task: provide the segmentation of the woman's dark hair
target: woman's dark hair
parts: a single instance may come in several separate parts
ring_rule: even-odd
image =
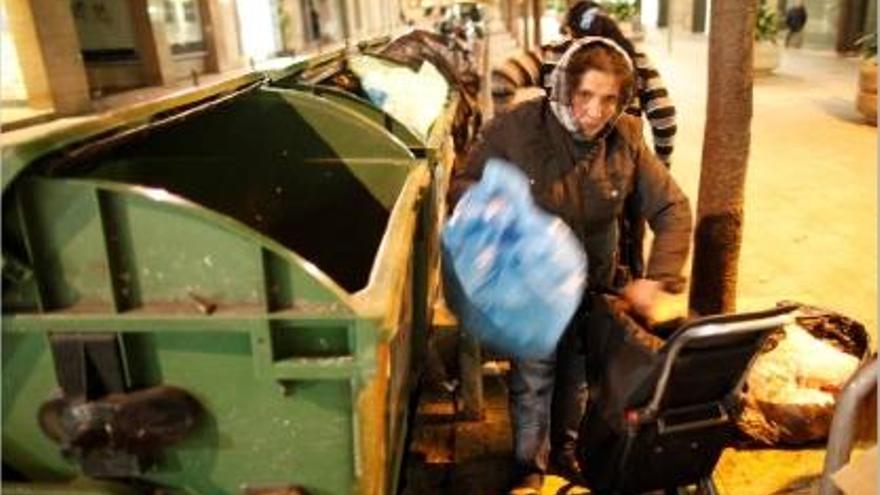
[[[622,32],[615,21],[601,10],[601,5],[591,0],[581,0],[570,7],[565,16],[563,24],[572,38],[577,39],[589,36],[594,36],[606,38],[612,40],[627,52],[632,60],[635,56],[635,48]]]
[[[635,75],[633,69],[621,52],[601,42],[590,43],[572,54],[565,69],[565,77],[570,82],[569,86],[572,91],[576,90],[584,74],[590,70],[594,70],[607,73],[617,77],[620,83],[620,93],[617,100],[621,106],[627,103],[633,94],[635,86]]]

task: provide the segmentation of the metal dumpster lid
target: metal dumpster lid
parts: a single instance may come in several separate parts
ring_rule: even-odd
[[[267,79],[263,72],[253,72],[195,89],[189,89],[158,100],[144,103],[92,116],[63,119],[33,128],[27,128],[6,135],[2,148],[2,164],[0,168],[2,175],[2,191],[6,191],[7,187],[30,165],[54,154],[72,153],[89,145],[136,131],[156,122],[188,112],[200,103],[225,99],[258,86]]]

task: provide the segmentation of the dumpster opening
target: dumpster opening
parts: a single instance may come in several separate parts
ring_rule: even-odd
[[[393,161],[340,157],[330,142],[334,136],[323,137],[309,122],[278,95],[255,93],[221,104],[179,122],[146,130],[77,164],[68,164],[52,173],[63,176],[107,180],[133,185],[160,188],[236,219],[287,247],[317,266],[347,291],[356,292],[366,286],[394,201],[382,202],[382,198],[396,198],[405,181],[406,169]]]
[[[242,163],[217,157],[204,159],[182,157],[178,159],[151,159],[145,158],[107,161],[90,171],[89,177],[118,181],[163,189],[234,218],[277,241],[316,265],[349,292],[355,292],[365,286],[390,214],[342,162],[277,166],[271,177],[260,176],[242,169]]]

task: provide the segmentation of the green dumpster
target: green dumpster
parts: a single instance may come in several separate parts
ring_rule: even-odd
[[[341,49],[300,61],[280,70],[274,71],[268,75],[271,86],[307,92],[346,107],[386,129],[419,157],[428,157],[435,163],[445,149],[450,139],[451,126],[458,103],[458,98],[455,92],[450,93],[448,103],[436,117],[430,131],[426,133],[414,129],[398,114],[391,113],[370,102],[367,96],[357,84],[356,77],[349,68],[350,60],[362,56],[356,53],[349,53]],[[364,45],[364,49],[375,48],[375,45]],[[451,157],[445,157],[440,161],[447,162]]]
[[[276,87],[289,88],[315,95],[325,100],[345,107],[386,129],[416,156],[425,158],[432,175],[431,195],[424,212],[428,298],[426,304],[429,325],[434,303],[439,298],[440,288],[438,238],[446,213],[445,199],[451,173],[457,157],[462,155],[478,128],[480,116],[476,103],[461,87],[461,82],[450,62],[443,60],[441,54],[434,54],[435,48],[427,45],[415,32],[392,40],[385,38],[362,44],[358,47],[362,53],[350,53],[340,50],[313,57],[269,74],[270,84]],[[356,66],[361,65],[360,76],[374,58],[380,58],[385,65],[412,69],[412,64],[403,64],[399,51],[402,45],[416,66],[423,61],[433,69],[432,62],[446,62],[434,76],[428,75],[426,79],[441,78],[449,88],[446,103],[436,114],[427,130],[414,128],[407,117],[394,109],[386,110],[371,101],[359,83]],[[385,47],[397,49],[388,56],[382,54]],[[435,56],[429,58],[424,57],[425,51]]]
[[[425,283],[423,209],[431,190],[429,165],[380,125],[347,107],[307,92],[263,87],[248,80],[248,86],[187,101],[111,117],[3,149],[3,307],[2,352],[4,490],[13,493],[109,493],[158,488],[173,493],[309,493],[313,494],[392,493],[396,485],[413,377],[414,343],[424,342]]]
[[[445,201],[451,172],[457,159],[464,156],[482,124],[482,114],[478,104],[481,78],[478,60],[482,59],[456,49],[443,37],[427,31],[414,30],[395,38],[362,45],[358,48],[366,56],[367,65],[342,49],[306,60],[270,74],[271,84],[308,92],[350,108],[387,129],[411,149],[415,155],[427,157],[433,180],[431,206],[425,209],[428,302],[426,314],[427,324],[434,329],[457,329],[457,322],[449,317],[449,311],[442,302],[439,271],[439,234],[447,212]],[[370,57],[380,59],[388,66],[404,67],[414,72],[422,72],[426,65],[437,70],[450,88],[447,103],[426,133],[408,125],[407,110],[420,105],[421,101],[411,101],[409,105],[377,105],[370,101],[382,100],[371,96],[364,87],[363,78],[369,76]],[[479,346],[475,340],[465,337],[459,345],[459,371],[461,380],[462,418],[477,419],[482,417],[482,384]],[[432,362],[433,376],[445,373],[436,353],[419,361]],[[388,84],[378,85],[381,90],[393,92],[393,80]],[[420,96],[418,92],[408,91],[408,95]],[[424,85],[410,82],[410,88]]]

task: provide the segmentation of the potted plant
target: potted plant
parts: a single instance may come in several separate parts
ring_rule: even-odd
[[[856,99],[856,109],[865,117],[866,121],[876,126],[877,124],[877,33],[875,32],[860,39],[858,43],[861,49],[862,55],[862,60],[860,66],[858,89],[858,93]]]
[[[633,0],[606,0],[601,3],[602,10],[616,21],[625,36],[634,42],[640,41],[643,37],[639,20],[639,11],[637,3]]]
[[[779,27],[777,15],[775,9],[767,4],[766,0],[761,0],[759,4],[756,20],[756,25],[754,34],[755,42],[753,56],[753,65],[755,75],[764,75],[772,73],[779,66],[780,56],[780,51],[777,41],[778,29]]]

